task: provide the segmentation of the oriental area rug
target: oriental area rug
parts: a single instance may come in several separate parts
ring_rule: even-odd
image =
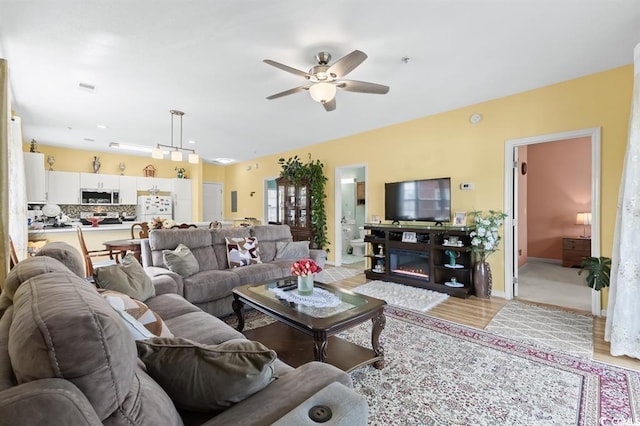
[[[407,424],[424,425],[595,425],[640,424],[640,373],[553,351],[413,312],[387,306],[384,311],[388,320],[380,338],[385,350],[385,366],[381,371],[367,365],[350,372],[356,391],[366,397],[369,407],[369,425]],[[370,324],[366,323],[340,334],[342,338],[364,346],[370,345]],[[271,321],[261,313],[251,312],[246,315],[247,328],[259,327]],[[236,319],[229,316],[228,321],[232,324]]]

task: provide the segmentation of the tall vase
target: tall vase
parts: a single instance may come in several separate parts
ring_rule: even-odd
[[[486,262],[478,262],[474,264],[473,271],[473,279],[474,289],[476,297],[481,298],[490,298],[492,287],[492,278],[491,271],[489,263],[485,261]]]
[[[314,275],[303,275],[297,277],[297,282],[298,294],[304,296],[312,295],[313,291]]]

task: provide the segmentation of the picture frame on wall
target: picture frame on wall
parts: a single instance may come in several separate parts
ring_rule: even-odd
[[[465,212],[455,212],[454,215],[454,226],[466,226],[467,224],[467,213]]]

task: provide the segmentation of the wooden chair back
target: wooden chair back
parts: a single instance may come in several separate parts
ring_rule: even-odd
[[[209,229],[221,229],[222,227],[222,223],[216,220],[213,221],[209,223]]]
[[[182,223],[183,224],[178,224],[171,227],[170,229],[185,229],[192,228],[196,228],[198,227],[194,224],[190,224]]]
[[[143,222],[141,223],[134,223],[131,228],[131,235],[132,239],[140,238],[141,239],[148,238],[149,231],[149,227],[147,222]],[[136,230],[139,228],[139,231]],[[138,232],[137,236],[136,232]]]
[[[10,259],[10,269],[11,269],[17,265],[19,261],[11,238],[9,238]]]
[[[92,258],[97,257],[103,257],[107,256],[111,259],[113,259],[114,253],[109,250],[88,250],[84,239],[82,230],[81,226],[77,226],[77,234],[79,243],[84,261],[85,267],[85,274],[87,278],[93,277],[94,273],[94,267],[93,263]]]

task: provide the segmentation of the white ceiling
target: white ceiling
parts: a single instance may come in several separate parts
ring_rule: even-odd
[[[398,0],[378,3],[362,0],[293,1],[289,0],[100,1],[0,0],[0,56],[8,59],[14,110],[23,118],[24,140],[36,139],[38,143],[107,152],[109,141],[151,146],[157,143],[170,144],[171,109],[184,110],[183,137],[185,147],[194,147],[207,163],[217,156],[248,160],[500,97],[632,63],[634,46],[640,41],[640,0]],[[375,95],[338,91],[336,111],[327,112],[305,92],[268,101],[264,97],[305,83],[303,79],[262,63],[262,59],[271,59],[305,71],[314,65],[317,51],[330,51],[334,61],[357,48],[370,57],[347,77],[391,86],[388,95]],[[78,82],[96,85],[95,94],[78,89]],[[106,124],[108,128],[100,131],[97,124]]]

